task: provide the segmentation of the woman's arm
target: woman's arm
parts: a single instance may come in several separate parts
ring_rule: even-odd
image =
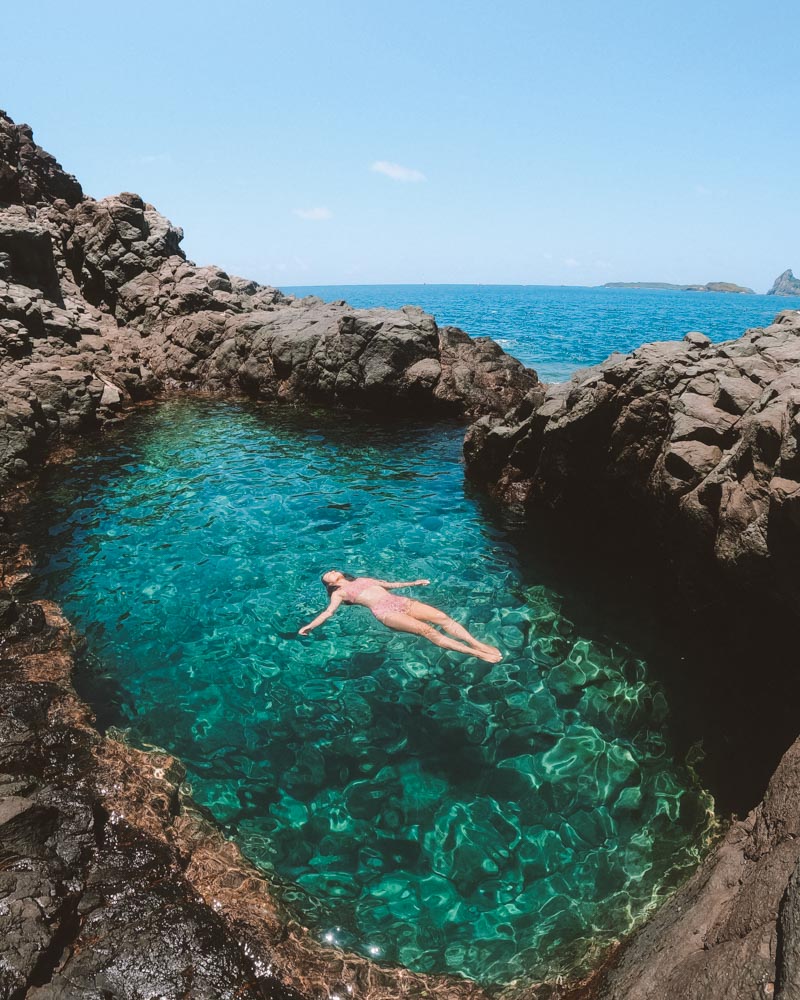
[[[343,600],[336,592],[331,597],[328,607],[313,620],[308,624],[300,629],[298,634],[304,636],[332,616]]]
[[[406,582],[389,582],[381,580],[376,581],[379,585],[387,589],[395,589],[429,584],[431,580],[425,579],[418,579],[418,580]]]

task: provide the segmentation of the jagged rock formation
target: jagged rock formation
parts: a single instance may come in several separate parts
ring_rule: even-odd
[[[524,504],[543,504],[650,519],[654,536],[704,556],[707,572],[715,566],[738,583],[767,590],[796,610],[800,607],[800,582],[796,570],[800,553],[800,312],[786,311],[768,328],[748,331],[741,339],[714,345],[703,334],[692,333],[682,342],[649,344],[627,356],[614,355],[598,367],[578,372],[569,382],[533,389],[526,401],[501,420],[485,417],[471,427],[464,442],[469,474],[503,498]]]
[[[472,339],[456,328],[441,328],[421,310],[354,310],[342,302],[327,304],[313,298],[301,301],[212,267],[197,267],[179,249],[183,233],[135,194],[126,193],[99,201],[84,197],[78,182],[33,142],[31,132],[0,113],[0,420],[0,484],[11,476],[27,476],[56,435],[85,431],[114,419],[123,405],[177,385],[240,391],[262,398],[364,408],[467,416],[506,411],[536,382],[536,376],[487,338]]]
[[[767,293],[769,295],[776,295],[785,296],[800,295],[800,280],[794,276],[792,269],[788,269],[777,277],[771,288]]]
[[[437,325],[417,309],[354,311],[342,303],[298,302],[271,289],[187,261],[180,250],[181,232],[134,194],[94,202],[33,140],[29,130],[0,115],[0,486],[31,474],[58,440],[117,422],[127,403],[185,386],[336,405],[481,417],[466,439],[470,474],[508,500],[573,507],[608,523],[611,508],[639,511],[643,521],[666,528],[666,540],[700,545],[706,561],[752,589],[761,586],[797,608],[798,487],[800,318],[785,312],[773,326],[716,348],[699,333],[676,345],[651,345],[549,389],[492,343]],[[485,992],[471,984],[387,969],[314,942],[276,902],[271,887],[180,793],[181,765],[99,736],[69,682],[75,638],[55,606],[19,603],[10,593],[24,568],[6,520],[0,532],[0,998],[266,997],[281,1000],[346,996],[370,1000],[423,996],[483,1000]],[[512,991],[514,1000],[554,998],[636,1000],[689,995],[704,1000],[769,997],[792,1000],[800,988],[799,774],[797,744],[786,756],[762,805],[729,835],[692,880],[591,984],[573,989],[532,984]]]

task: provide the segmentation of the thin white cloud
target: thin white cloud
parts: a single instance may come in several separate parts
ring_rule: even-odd
[[[427,179],[424,173],[416,169],[400,165],[392,162],[381,160],[373,162],[370,169],[375,172],[381,173],[393,180],[406,183],[411,182],[421,182]]]
[[[331,219],[333,215],[332,211],[326,207],[321,206],[305,209],[295,209],[294,214],[300,218],[307,221],[325,221]]]
[[[580,266],[580,262],[573,257],[565,258],[563,262],[565,266],[573,268]]]

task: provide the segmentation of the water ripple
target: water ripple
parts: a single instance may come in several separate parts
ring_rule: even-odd
[[[183,401],[143,414],[115,442],[77,462],[48,492],[36,513],[42,592],[56,598],[88,638],[94,673],[84,681],[100,717],[126,729],[130,740],[167,747],[186,761],[193,791],[256,862],[287,880],[287,895],[322,937],[418,970],[457,972],[492,984],[556,974],[580,964],[602,943],[618,937],[696,863],[710,819],[710,799],[670,748],[667,700],[637,653],[610,636],[589,636],[562,612],[562,597],[538,581],[500,525],[490,522],[464,488],[458,426],[363,425],[349,418]],[[295,632],[325,604],[318,574],[331,567],[388,578],[431,578],[433,585],[415,595],[443,607],[506,655],[498,666],[463,658],[383,628],[364,608],[345,609],[306,640]]]

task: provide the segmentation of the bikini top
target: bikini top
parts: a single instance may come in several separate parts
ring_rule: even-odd
[[[337,589],[343,601],[354,602],[364,590],[371,586],[379,585],[377,581],[373,578],[359,577],[339,585]]]

